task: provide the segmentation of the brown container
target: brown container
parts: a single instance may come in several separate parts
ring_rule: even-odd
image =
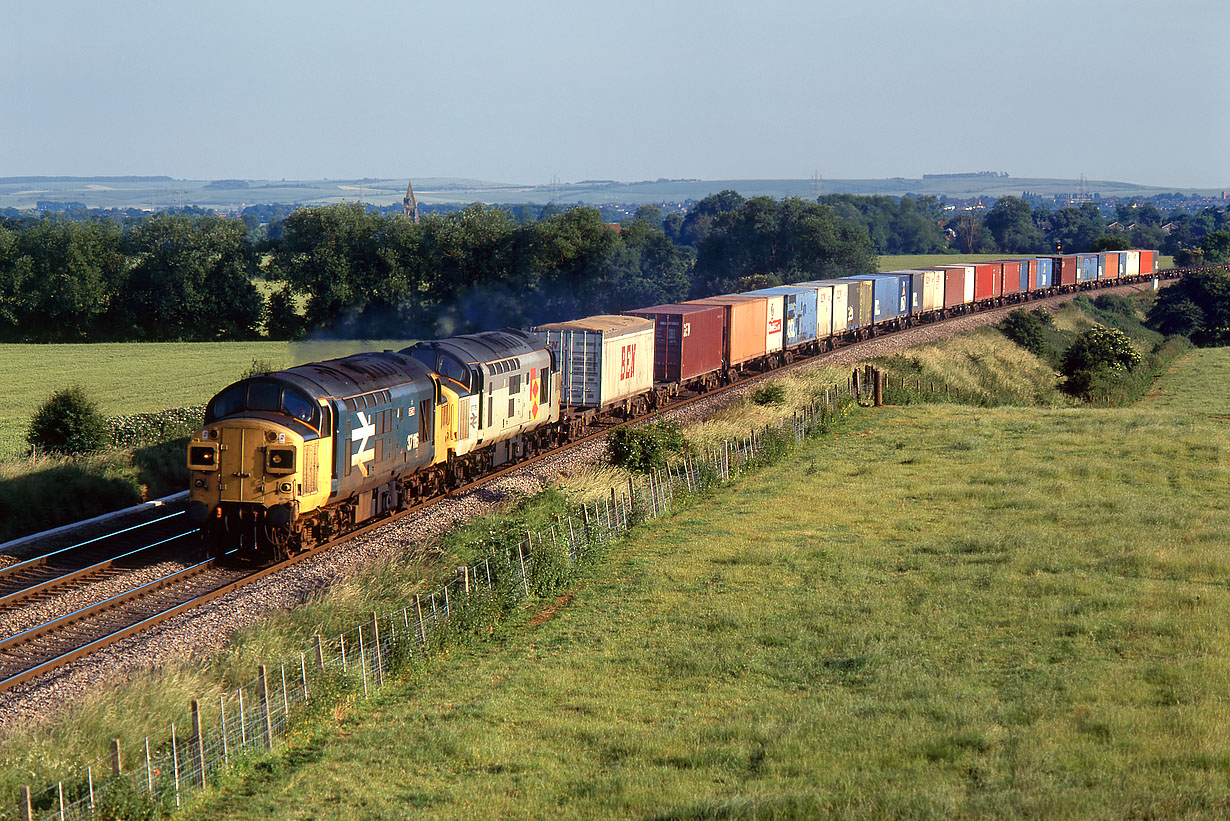
[[[725,312],[725,333],[723,345],[723,354],[727,366],[733,368],[766,355],[767,347],[768,299],[746,296],[718,296],[684,303],[690,304],[722,307]]]
[[[1064,255],[1062,256],[1052,256],[1052,286],[1075,286],[1077,282],[1078,258],[1074,255]]]
[[[1027,260],[1028,268],[1028,290],[1032,292],[1038,289],[1038,260],[1035,258]]]
[[[723,342],[725,330],[725,314],[722,306],[707,306],[684,304],[668,304],[624,312],[628,315],[654,320],[654,381],[660,383],[684,383],[701,376],[721,370],[723,366]]]

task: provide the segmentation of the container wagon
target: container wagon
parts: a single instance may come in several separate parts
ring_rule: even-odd
[[[702,392],[720,385],[724,369],[723,353],[725,321],[723,307],[686,304],[666,304],[625,312],[625,315],[646,318],[654,323],[653,380],[664,387],[669,395],[676,395],[681,387]]]
[[[628,418],[641,415],[665,402],[668,396],[655,394],[653,388],[654,321],[641,317],[601,315],[564,322],[546,324],[534,328],[534,333],[543,340],[554,356],[561,375],[561,406],[566,418],[582,416],[582,426],[591,424],[600,412],[614,411]]]
[[[747,293],[754,296],[781,297],[783,301],[783,349],[786,360],[791,361],[795,352],[813,353],[817,351],[818,324],[817,320],[819,291],[814,288],[802,288],[795,286],[781,286],[773,288],[759,289]]]

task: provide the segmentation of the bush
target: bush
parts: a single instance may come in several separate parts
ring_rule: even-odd
[[[108,438],[108,427],[106,418],[100,413],[96,405],[78,385],[57,392],[37,409],[33,415],[26,439],[38,453],[50,453],[62,455],[73,455],[97,452],[107,445]]]
[[[785,387],[780,381],[772,381],[762,386],[751,394],[751,398],[752,402],[760,406],[781,404],[785,401]]]
[[[1067,379],[1065,389],[1074,395],[1089,396],[1095,384],[1104,383],[1107,376],[1129,372],[1142,361],[1141,355],[1136,351],[1127,335],[1120,331],[1100,325],[1094,327],[1080,334],[1063,355],[1062,370]]]
[[[1051,313],[1041,308],[1030,311],[1018,308],[1011,311],[1008,315],[997,327],[1010,340],[1038,356],[1046,356],[1050,350],[1048,332],[1054,328],[1054,321]]]
[[[637,472],[646,472],[664,466],[669,455],[684,451],[686,440],[679,424],[661,420],[654,424],[635,427],[621,427],[612,432],[608,441],[608,453],[611,463]]]

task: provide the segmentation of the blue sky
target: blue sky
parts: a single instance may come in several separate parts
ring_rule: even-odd
[[[781,0],[621,2],[285,2],[93,2],[5,3],[0,41],[0,176],[162,174],[183,178],[291,179],[452,176],[525,183],[598,179],[876,177],[1000,169],[1019,176],[1114,179],[1174,187],[1230,187],[1230,3],[1220,0],[1102,0],[785,2]]]

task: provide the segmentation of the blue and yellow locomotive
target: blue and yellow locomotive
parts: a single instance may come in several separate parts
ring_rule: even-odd
[[[191,472],[189,517],[200,525],[207,548],[216,556],[236,548],[258,556],[286,557],[345,532],[366,521],[432,497],[495,466],[529,456],[558,442],[559,373],[546,346],[529,333],[506,329],[422,343],[399,352],[365,353],[248,378],[223,389],[207,406],[204,426],[188,445],[188,466]]]

